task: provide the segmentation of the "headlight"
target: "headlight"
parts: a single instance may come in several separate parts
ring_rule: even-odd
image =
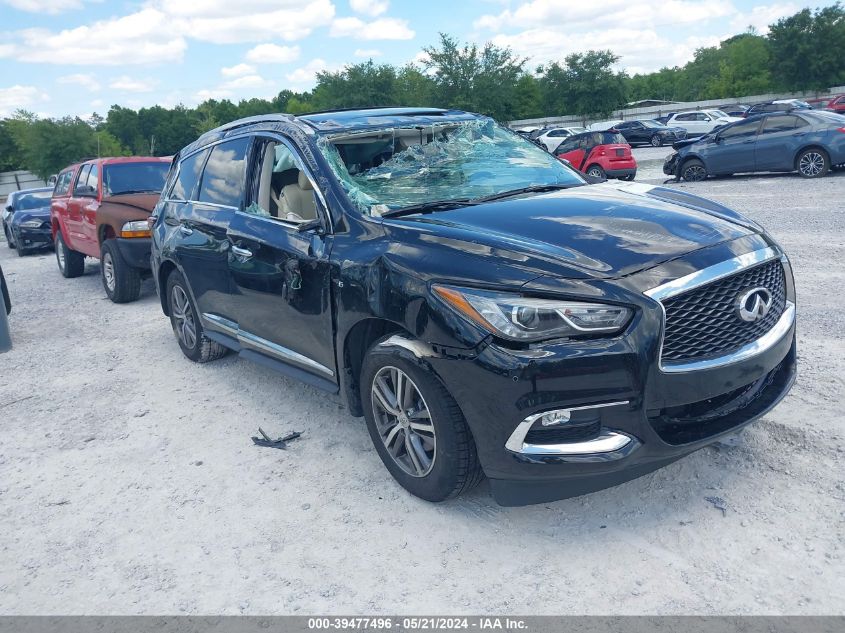
[[[594,333],[610,333],[619,331],[626,325],[631,315],[631,310],[625,307],[605,304],[527,298],[511,294],[489,292],[447,286],[435,285],[433,291],[462,315],[499,337],[524,342]]]
[[[124,238],[128,238],[151,237],[150,229],[146,220],[138,220],[125,223],[122,228],[120,236]]]
[[[43,222],[39,220],[28,220],[20,223],[21,228],[39,228],[42,226]]]

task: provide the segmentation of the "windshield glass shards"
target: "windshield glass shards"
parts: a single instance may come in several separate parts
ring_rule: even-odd
[[[323,137],[317,142],[321,151],[350,198],[362,213],[378,216],[393,210],[436,202],[461,201],[492,196],[508,191],[541,185],[584,185],[584,180],[572,169],[541,148],[487,119],[480,119],[469,122],[446,122],[425,126],[383,129],[363,133],[339,134]]]

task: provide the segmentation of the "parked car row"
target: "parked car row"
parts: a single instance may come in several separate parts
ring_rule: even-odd
[[[17,250],[18,256],[24,256],[34,250],[52,244],[52,238],[50,230],[50,205],[52,188],[47,187],[22,190],[9,194],[2,212],[2,227],[8,248]]]
[[[820,110],[794,109],[788,112],[776,112],[748,117],[695,140],[678,142],[673,146],[677,151],[667,157],[663,167],[664,173],[689,181],[699,181],[711,176],[720,176],[752,172],[786,172],[797,171],[802,177],[817,178],[826,175],[832,166],[845,163],[845,116]]]
[[[796,372],[795,293],[789,260],[772,237],[736,212],[681,190],[608,181],[590,186],[580,171],[599,165],[606,176],[633,177],[636,167],[624,137],[614,130],[577,132],[556,147],[557,157],[480,115],[432,108],[385,108],[299,115],[269,115],[240,120],[205,133],[170,160],[149,158],[89,160],[60,171],[52,198],[51,220],[59,268],[67,277],[80,273],[84,256],[100,258],[105,290],[115,302],[137,297],[134,281],[148,269],[181,353],[194,362],[209,362],[230,352],[341,397],[352,415],[364,418],[378,455],[399,485],[425,500],[440,501],[469,490],[486,475],[496,500],[506,505],[546,502],[609,487],[653,471],[747,425],[775,406],[791,388]]]

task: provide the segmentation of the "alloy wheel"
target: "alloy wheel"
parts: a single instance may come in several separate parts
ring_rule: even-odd
[[[179,339],[186,348],[193,349],[196,344],[196,326],[192,310],[186,293],[180,285],[175,285],[172,290],[171,297],[171,311],[174,321],[174,328]]]
[[[658,135],[654,135],[651,139],[651,145],[655,147],[659,147],[662,145],[662,141],[660,137]]]
[[[103,268],[103,273],[107,288],[110,292],[114,292],[115,288],[115,271],[113,258],[110,253],[106,252],[103,256],[102,264]]]
[[[599,178],[603,177],[603,173],[597,168],[592,168],[588,170],[587,175],[592,177],[595,178]]]
[[[799,170],[803,176],[813,177],[817,176],[823,171],[825,164],[825,158],[820,152],[811,151],[802,155],[799,162]]]
[[[404,471],[414,477],[423,477],[432,471],[435,459],[436,437],[430,411],[416,384],[405,372],[393,366],[385,366],[378,371],[372,380],[371,397],[374,417],[380,437],[393,461]]]
[[[693,165],[686,168],[683,175],[684,180],[694,182],[701,181],[706,178],[706,171],[703,166],[697,165]]]

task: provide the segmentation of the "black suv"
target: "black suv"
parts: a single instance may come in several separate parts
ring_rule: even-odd
[[[353,415],[365,417],[372,440],[387,469],[409,492],[434,502],[454,496],[488,476],[497,502],[512,505],[559,499],[618,484],[676,460],[765,414],[787,393],[795,377],[795,294],[790,264],[781,249],[760,227],[725,207],[678,190],[618,182],[589,185],[574,169],[488,118],[455,110],[388,108],[291,116],[283,114],[244,119],[208,132],[177,155],[154,215],[152,265],[162,304],[185,356],[202,363],[230,351],[342,397]]]

